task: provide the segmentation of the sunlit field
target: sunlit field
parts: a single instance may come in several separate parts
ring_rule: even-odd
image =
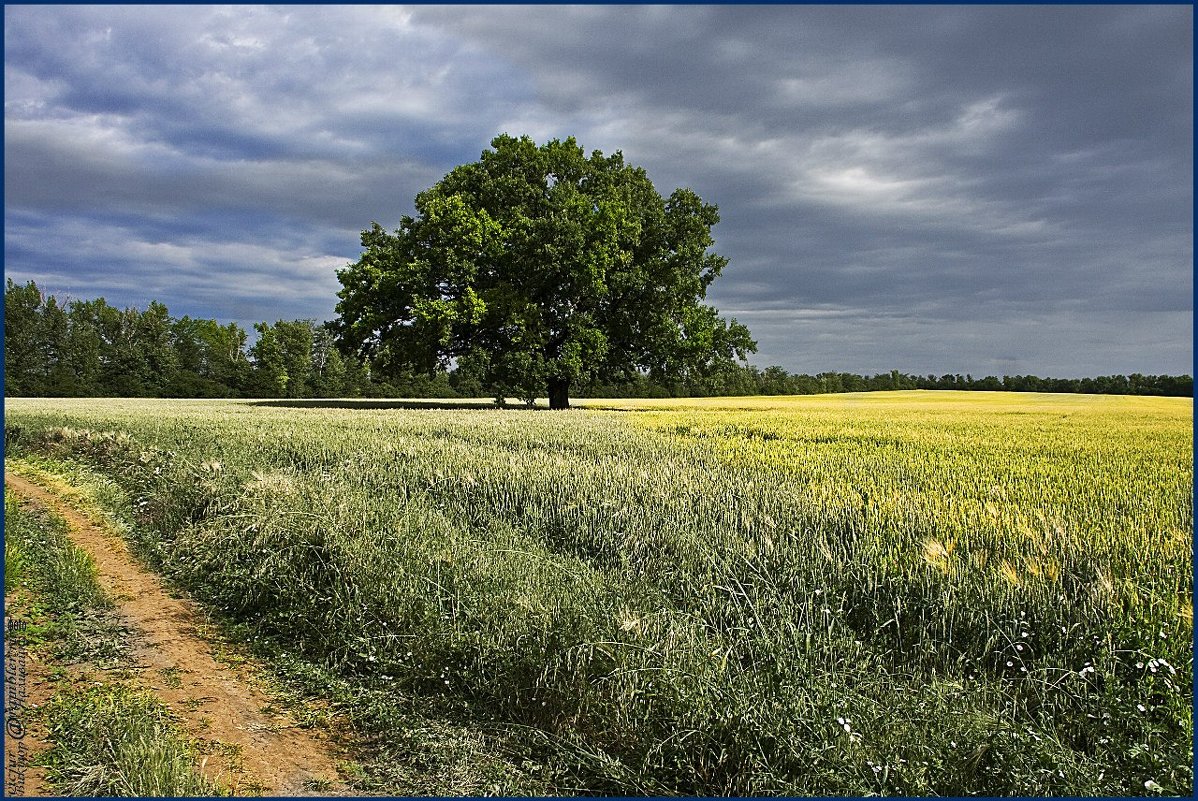
[[[356,408],[352,401],[312,408],[239,401],[8,399],[5,416],[8,457],[50,466],[81,462],[119,483],[140,524],[134,535],[154,564],[204,602],[308,659],[366,686],[426,700],[448,718],[535,739],[557,771],[546,790],[673,794],[1190,794],[1192,790],[1193,429],[1192,399],[957,392],[878,393],[800,397],[579,401],[575,410]]]

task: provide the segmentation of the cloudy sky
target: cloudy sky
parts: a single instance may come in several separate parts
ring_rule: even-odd
[[[360,255],[359,232],[375,220],[392,229],[415,197],[458,163],[476,160],[496,133],[529,134],[537,140],[574,135],[585,149],[618,150],[646,171],[662,193],[687,185],[721,209],[715,249],[731,261],[708,300],[749,326],[760,344],[753,362],[800,371],[1079,375],[1193,372],[1193,7],[505,6],[87,7],[5,6],[5,274],[61,295],[135,306],[162,299],[174,313],[239,321],[334,317],[336,270]]]

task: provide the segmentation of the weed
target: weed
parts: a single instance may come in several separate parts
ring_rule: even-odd
[[[37,711],[46,724],[53,747],[40,758],[54,787],[65,794],[101,796],[216,795],[220,788],[195,776],[190,748],[174,732],[166,709],[148,692],[92,681],[87,673],[73,686],[71,673],[58,664],[46,673],[58,690],[48,704]],[[95,567],[88,555],[69,542],[64,521],[52,513],[20,505],[6,497],[6,539],[28,557],[27,566],[15,577],[17,585],[28,591],[27,602],[33,624],[21,633],[24,642],[34,649],[48,649],[54,663],[89,663],[103,670],[116,669],[110,678],[119,678],[126,663],[128,631],[112,615],[112,601],[97,584]]]
[[[6,595],[19,585],[24,569],[24,558],[19,540],[13,537],[6,537],[4,544],[4,587]]]
[[[165,686],[171,688],[178,688],[182,687],[182,680],[181,676],[182,672],[178,667],[168,667],[158,669],[158,672]]]

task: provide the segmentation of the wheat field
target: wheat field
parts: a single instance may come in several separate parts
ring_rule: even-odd
[[[1190,399],[969,392],[880,392],[800,397],[588,401],[570,413],[515,409],[353,408],[352,402],[307,408],[234,401],[8,399],[5,412],[7,456],[51,470],[74,464],[102,474],[123,492],[145,558],[214,610],[342,677],[428,703],[437,713],[484,728],[526,733],[550,749],[560,769],[545,790],[677,794],[1189,795],[1192,791],[1193,419]]]

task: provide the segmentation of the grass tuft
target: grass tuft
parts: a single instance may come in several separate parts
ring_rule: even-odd
[[[152,693],[120,686],[72,690],[56,695],[45,710],[48,729],[54,745],[44,758],[49,778],[64,794],[76,796],[157,797],[212,796],[222,794],[218,787],[195,772],[196,752],[192,745],[177,735],[168,711]]]

